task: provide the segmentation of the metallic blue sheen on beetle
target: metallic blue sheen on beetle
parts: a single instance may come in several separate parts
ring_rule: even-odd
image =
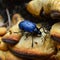
[[[25,20],[19,23],[19,28],[24,31],[27,32],[39,34],[41,34],[40,30],[37,28],[36,24],[30,21]]]

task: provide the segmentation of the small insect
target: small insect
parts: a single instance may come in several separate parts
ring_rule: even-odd
[[[30,21],[25,20],[19,23],[19,28],[25,32],[31,33],[32,37],[32,48],[33,46],[33,35],[39,35],[37,34],[41,35],[40,28],[37,28],[36,24]]]

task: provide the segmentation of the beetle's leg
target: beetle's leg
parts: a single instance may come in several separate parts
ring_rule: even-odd
[[[27,38],[32,34],[30,33],[26,33],[25,36],[26,36],[25,41],[26,39]]]
[[[27,37],[23,40],[26,40],[28,38],[28,34],[24,35]]]
[[[33,47],[33,35],[32,37],[32,49]]]
[[[44,33],[48,34],[49,32],[44,25],[47,25],[44,23],[42,23],[42,28]],[[49,28],[49,27],[48,26],[48,28]]]
[[[48,31],[47,31],[43,26],[43,32],[47,34],[50,32]]]

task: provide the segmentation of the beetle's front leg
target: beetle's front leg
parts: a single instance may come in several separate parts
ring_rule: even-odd
[[[47,34],[50,32],[43,27],[43,32]]]
[[[33,47],[33,35],[32,37],[32,49]]]

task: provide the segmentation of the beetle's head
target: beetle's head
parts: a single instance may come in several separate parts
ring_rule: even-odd
[[[38,31],[38,34],[41,35],[42,34],[41,31]]]
[[[37,26],[34,30],[34,32],[40,35],[41,35],[41,32],[39,28],[38,30]]]

